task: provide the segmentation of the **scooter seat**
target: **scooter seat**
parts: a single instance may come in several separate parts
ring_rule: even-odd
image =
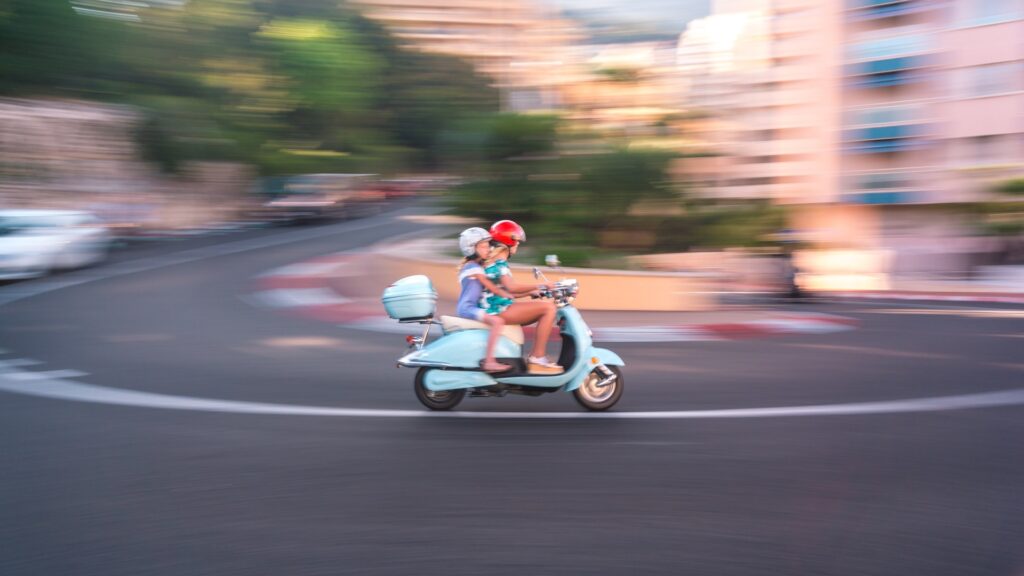
[[[444,333],[450,333],[462,330],[488,330],[491,328],[485,323],[459,317],[445,316],[441,316],[440,319]],[[512,341],[521,346],[525,343],[525,338],[523,330],[520,325],[506,325],[503,330],[502,335]]]

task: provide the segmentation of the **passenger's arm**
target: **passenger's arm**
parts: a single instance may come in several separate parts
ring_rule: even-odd
[[[516,298],[511,291],[506,289],[501,286],[496,285],[484,274],[479,274],[472,276],[476,279],[490,292],[506,298]]]
[[[511,274],[502,275],[502,286],[517,297],[532,295],[538,291],[547,288],[546,284],[520,283],[515,282]]]

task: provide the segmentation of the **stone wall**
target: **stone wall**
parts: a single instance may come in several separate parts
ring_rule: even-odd
[[[90,210],[111,221],[131,220],[141,228],[154,229],[192,228],[235,218],[250,208],[248,193],[252,172],[244,165],[225,163],[197,163],[187,166],[181,175],[167,175],[140,159],[134,138],[134,130],[141,117],[132,107],[69,100],[38,100],[0,99],[0,208],[57,208]]]

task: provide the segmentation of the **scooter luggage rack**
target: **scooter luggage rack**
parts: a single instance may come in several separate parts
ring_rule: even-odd
[[[399,324],[408,324],[417,323],[425,325],[424,330],[422,335],[418,337],[410,336],[408,341],[411,347],[414,347],[420,349],[425,345],[430,329],[432,325],[441,325],[441,322],[434,319],[433,315],[427,317],[404,319],[400,319]]]

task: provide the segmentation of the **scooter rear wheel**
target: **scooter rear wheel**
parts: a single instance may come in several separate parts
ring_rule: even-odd
[[[432,368],[420,368],[417,372],[414,381],[414,388],[417,398],[423,405],[432,410],[439,411],[443,411],[452,409],[462,401],[466,392],[464,389],[444,391],[433,391],[426,388],[425,381],[426,375]]]
[[[591,411],[601,411],[609,409],[617,403],[622,395],[624,382],[621,370],[618,366],[606,366],[617,376],[614,381],[603,387],[598,387],[597,383],[604,379],[604,375],[596,369],[590,372],[580,387],[573,391],[574,397],[579,404]]]

